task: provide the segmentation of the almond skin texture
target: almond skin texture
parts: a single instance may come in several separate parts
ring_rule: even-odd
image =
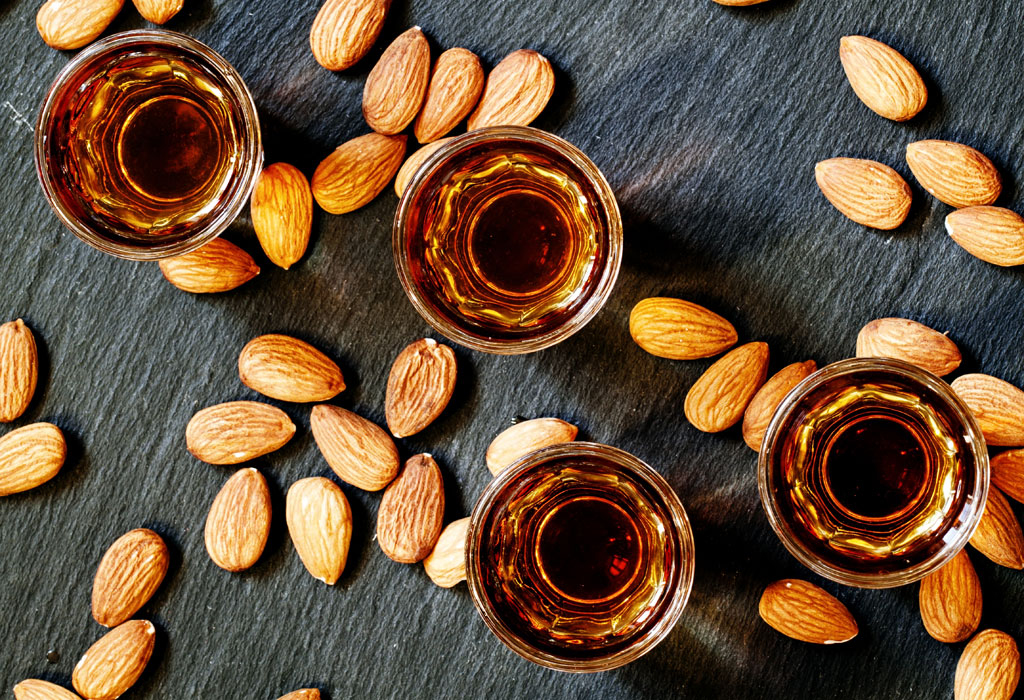
[[[751,400],[744,413],[742,428],[744,442],[753,450],[759,451],[770,420],[785,396],[798,384],[817,370],[816,362],[810,361],[794,363],[785,367],[768,379]]]
[[[976,420],[988,446],[1024,447],[1024,392],[1006,381],[984,374],[965,374],[956,379],[950,384],[957,395],[964,401]]]
[[[957,665],[955,677],[955,700],[1010,700],[1018,684],[1021,670],[1019,649],[1014,639],[1009,635],[1000,631],[988,629],[975,636],[966,646]]]
[[[737,332],[731,323],[717,314],[699,305],[679,299],[660,297],[652,297],[640,301],[631,311],[629,323],[630,333],[635,342],[648,353],[668,359],[683,360],[699,359],[716,355],[733,346],[738,340]]]
[[[76,691],[86,700],[115,700],[132,686],[142,674],[153,652],[155,641],[155,628],[151,622],[144,620],[131,620],[116,627],[108,632],[90,647],[74,668],[71,680]]]
[[[388,557],[400,563],[413,563],[421,561],[434,549],[442,530],[444,507],[444,491],[440,469],[429,454],[420,454],[409,459],[398,476],[385,491],[378,510],[377,527],[377,542]]]
[[[947,232],[956,243],[973,256],[992,264],[1005,267],[1024,264],[1024,219],[1014,211],[999,207],[987,206],[965,208],[952,212],[946,217],[945,224]]]
[[[67,452],[66,442],[60,429],[49,423],[36,423],[16,429],[0,437],[0,497],[32,489],[52,479],[63,466]]]
[[[1002,186],[1000,174],[990,159],[971,147],[954,142],[938,140],[924,140],[909,144],[906,149],[906,160],[913,174],[928,192],[944,203],[957,208],[992,204],[999,198]]]
[[[422,431],[439,416],[447,405],[454,391],[456,379],[456,362],[454,353],[450,347],[439,344],[432,339],[421,339],[407,346],[396,359],[390,372],[387,388],[385,413],[388,426],[395,437],[406,437]]]
[[[766,588],[760,600],[759,611],[761,618],[769,625],[786,636],[802,641],[819,644],[834,644],[848,641],[857,635],[858,627],[854,618],[843,604],[823,589],[808,582],[795,579],[788,579],[774,582]]]
[[[186,441],[189,452],[198,459],[211,464],[226,465],[241,463],[277,450],[291,439],[295,432],[295,426],[287,415],[278,408],[257,402],[247,401],[235,401],[208,407],[195,414],[186,428]]]
[[[922,621],[929,635],[941,642],[952,643],[966,640],[979,627],[982,611],[982,592],[977,575],[966,551],[962,550],[940,569],[922,580],[919,595],[919,602]]]
[[[311,186],[313,195],[319,205],[330,214],[342,214],[356,210],[372,201],[388,184],[400,168],[405,154],[407,136],[388,136],[372,133],[351,140],[343,144],[321,162],[314,173]]]
[[[395,178],[395,190],[397,195],[401,197],[416,171],[429,157],[443,145],[451,140],[451,138],[444,138],[432,142],[420,148],[407,158],[399,170]]]
[[[450,588],[466,579],[466,543],[470,518],[466,517],[452,522],[444,528],[433,550],[423,561],[426,572],[432,581],[441,588]]]
[[[832,158],[818,163],[815,168],[815,178],[821,192],[839,211],[852,220],[868,227],[883,230],[891,230],[900,226],[906,219],[912,203],[912,192],[903,178],[893,169],[881,163],[869,160],[849,158]]]
[[[319,689],[304,689],[291,692],[278,699],[279,700],[321,700],[321,695]]]
[[[96,39],[112,22],[123,6],[123,0],[48,0],[39,9],[36,16],[36,26],[45,43],[57,50],[70,50],[80,48]]]
[[[856,356],[861,358],[868,357],[893,358],[911,363],[941,377],[953,372],[960,365],[962,357],[957,345],[945,335],[918,322],[900,318],[883,318],[871,321],[862,328],[858,335],[856,345]]]
[[[0,325],[0,423],[8,423],[22,416],[29,406],[36,390],[38,379],[38,354],[33,334],[20,318]]]
[[[373,46],[383,27],[390,0],[327,0],[318,12],[310,31],[310,45],[315,58],[323,67],[335,71],[346,69],[358,62]]]
[[[286,163],[275,163],[264,169],[257,182],[251,198],[251,217],[254,230],[267,257],[276,265],[286,270],[303,257],[308,245],[312,225],[313,201],[310,186],[305,176],[295,167]]]
[[[472,52],[463,48],[452,48],[442,53],[438,58],[433,69],[422,108],[415,121],[414,133],[420,144],[427,144],[445,136],[469,115],[478,102],[484,86],[485,78],[479,58]]]
[[[985,556],[998,565],[1018,570],[1024,569],[1024,534],[1006,497],[995,487],[990,485],[985,509],[977,528],[970,540],[970,544]]]
[[[1017,449],[1004,452],[994,456],[990,461],[991,471],[991,481],[1008,496],[1024,504],[1024,450]]]
[[[106,627],[114,627],[129,619],[148,602],[164,580],[169,564],[169,555],[167,547],[161,536],[149,529],[135,529],[123,535],[114,542],[104,555],[95,575],[92,593],[92,615],[97,622]]]
[[[164,24],[176,15],[183,8],[184,0],[132,0],[139,14],[149,21],[156,24]]]
[[[486,464],[492,474],[496,475],[523,456],[545,447],[572,442],[578,434],[578,427],[557,418],[538,418],[519,422],[506,429],[493,439],[486,452]]]
[[[310,423],[312,433],[323,456],[337,476],[346,482],[366,491],[376,491],[383,488],[395,478],[400,467],[398,450],[388,433],[375,424],[350,411],[335,406],[323,404],[313,408]]]
[[[341,489],[328,479],[317,476],[296,481],[289,489],[286,499],[286,519],[289,533],[294,546],[307,571],[315,578],[329,585],[334,585],[340,577],[346,564],[352,532],[352,515],[348,501]]]
[[[268,334],[253,339],[241,351],[238,363],[240,380],[248,387],[266,396],[285,401],[303,403],[328,400],[345,389],[343,374],[337,364],[323,353],[305,341],[281,334]]]
[[[217,566],[231,572],[243,571],[254,565],[263,552],[269,533],[271,521],[271,503],[269,490],[264,477],[255,468],[245,468],[236,472],[225,484],[214,500],[207,517],[205,528],[205,543],[208,554]]]
[[[896,121],[906,121],[917,115],[925,106],[928,95],[926,86],[917,69],[901,54],[884,43],[862,36],[846,36],[840,40],[840,59],[851,87],[864,104],[881,116]]]
[[[241,248],[221,238],[217,238],[198,249],[180,256],[159,260],[160,270],[169,283],[184,291],[194,293],[218,293],[232,290],[253,279],[261,271],[251,256]]]
[[[555,79],[554,70],[546,57],[533,50],[522,49],[513,52],[496,65],[487,78],[480,101],[468,119],[467,127],[469,131],[490,126],[529,125],[543,110],[553,93]]]
[[[752,398],[765,381],[769,357],[769,348],[764,342],[754,342],[735,348],[713,364],[697,381],[688,392],[684,404],[684,413],[693,426],[704,432],[720,432],[739,422]]]
[[[376,132],[387,135],[397,134],[410,124],[419,112],[425,96],[430,76],[430,49],[426,38],[419,27],[413,27],[396,38],[388,47],[368,76],[364,87],[362,109],[367,124]]]
[[[60,686],[42,680],[28,679],[14,686],[13,691],[15,700],[80,700],[79,696]]]

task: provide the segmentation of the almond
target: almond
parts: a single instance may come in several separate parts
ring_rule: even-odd
[[[148,529],[135,529],[119,537],[105,553],[95,575],[92,593],[92,615],[97,622],[106,627],[114,627],[129,619],[148,602],[164,580],[169,564],[169,555],[167,547],[160,535]]]
[[[893,358],[908,362],[941,377],[953,372],[960,364],[962,357],[957,345],[945,335],[918,322],[901,318],[884,318],[871,321],[862,328],[858,335],[856,343],[856,357],[870,357]]]
[[[450,588],[466,579],[466,547],[468,530],[470,518],[466,517],[449,523],[441,533],[436,544],[431,552],[423,561],[424,567],[430,579],[437,585],[443,588]]]
[[[255,468],[245,468],[236,472],[224,485],[213,501],[206,520],[204,536],[207,552],[214,563],[221,568],[231,572],[241,571],[254,565],[264,550],[269,534],[271,519],[271,503],[269,490],[265,478]]]
[[[22,416],[29,406],[36,390],[38,378],[38,355],[34,336],[22,319],[0,324],[0,423],[10,422]]]
[[[529,125],[543,110],[553,93],[555,79],[554,70],[546,57],[533,50],[522,49],[513,52],[496,65],[487,78],[480,101],[468,119],[467,128],[471,130],[492,126]]]
[[[397,195],[401,197],[416,171],[428,158],[442,146],[452,140],[452,138],[443,138],[421,147],[410,156],[406,160],[399,170],[395,178],[395,190]]]
[[[769,356],[769,346],[762,342],[752,342],[734,349],[713,364],[697,381],[688,392],[684,404],[684,412],[688,420],[699,430],[706,432],[720,432],[736,424],[742,417],[751,399],[765,381]]]
[[[406,437],[422,431],[442,413],[453,394],[456,380],[456,362],[454,353],[450,347],[439,344],[432,339],[421,339],[407,346],[396,359],[390,371],[387,387],[385,412],[388,426],[395,437]]]
[[[49,423],[35,423],[13,430],[0,438],[0,497],[29,490],[38,486],[53,478],[63,466],[67,452],[66,442],[60,429]]]
[[[817,364],[812,360],[790,364],[782,369],[774,375],[757,391],[744,412],[742,430],[744,442],[753,450],[760,451],[767,428],[776,410],[790,390],[817,370]]]
[[[334,585],[340,577],[346,564],[352,532],[352,515],[348,501],[341,489],[329,479],[318,477],[300,479],[289,488],[286,499],[286,519],[289,533],[294,546],[307,571],[315,578],[329,585]]]
[[[131,620],[112,629],[92,645],[78,662],[73,671],[72,682],[76,691],[86,700],[115,700],[132,686],[142,674],[153,652],[156,633],[154,625],[146,620]]]
[[[80,700],[79,696],[62,687],[46,681],[33,679],[27,679],[14,686],[13,691],[16,700]]]
[[[850,85],[863,103],[879,115],[892,120],[901,122],[913,118],[925,107],[928,95],[926,86],[918,71],[904,56],[886,44],[863,36],[846,36],[840,40],[840,59]]]
[[[217,238],[197,249],[183,255],[164,259],[159,262],[160,269],[166,279],[174,286],[184,291],[194,293],[218,293],[232,290],[254,278],[260,271],[252,257],[242,249],[226,240]]]
[[[737,332],[731,323],[717,314],[699,305],[679,299],[660,297],[653,297],[642,300],[632,309],[629,321],[630,333],[635,342],[644,350],[659,357],[680,360],[699,359],[716,355],[733,346],[738,340]]]
[[[1008,634],[992,629],[979,632],[966,646],[957,665],[955,677],[955,700],[1011,700],[1020,678],[1020,654],[1015,640]]]
[[[401,166],[406,150],[406,136],[388,136],[372,133],[351,140],[341,145],[318,165],[312,179],[312,193],[318,204],[326,211],[333,214],[341,214],[353,211],[369,203],[384,189]]]
[[[990,206],[967,207],[953,212],[946,216],[945,225],[947,232],[954,241],[970,254],[986,262],[999,266],[1014,266],[1024,264],[1024,219],[1015,212],[1005,208]]]
[[[994,486],[990,486],[984,511],[975,532],[970,540],[970,544],[982,554],[998,565],[1018,570],[1024,569],[1024,534],[1006,497]]]
[[[45,43],[57,50],[70,50],[83,47],[101,35],[114,19],[123,6],[123,0],[48,0],[39,9],[36,16],[36,26]]]
[[[849,158],[832,158],[818,163],[815,168],[815,179],[823,194],[839,211],[852,220],[865,226],[883,230],[895,229],[903,223],[909,212],[912,200],[911,190],[899,173],[884,164],[869,160]]]
[[[351,67],[370,51],[383,27],[390,0],[326,0],[316,16],[310,32],[310,45],[315,58],[324,68],[336,71]]]
[[[279,400],[301,403],[328,400],[345,389],[345,382],[341,371],[337,364],[323,353],[305,341],[281,334],[269,334],[254,338],[241,351],[238,362],[239,375],[242,382],[250,388],[264,395]]]
[[[787,579],[773,583],[766,588],[759,602],[759,614],[767,624],[786,636],[802,641],[819,644],[834,644],[848,641],[858,634],[857,623],[846,607],[838,600],[821,588],[808,582],[795,579]]]
[[[990,159],[971,147],[955,142],[936,140],[924,140],[909,144],[906,149],[906,160],[913,174],[927,191],[944,203],[957,208],[992,204],[999,198],[1002,186],[1000,174]]]
[[[275,407],[253,401],[235,401],[208,407],[196,413],[189,422],[186,431],[186,441],[189,452],[198,459],[211,464],[226,465],[241,463],[275,451],[288,442],[295,433],[295,426],[286,413]]]
[[[254,230],[267,257],[276,265],[287,270],[304,255],[309,242],[312,224],[313,202],[309,182],[299,169],[287,163],[275,163],[264,169],[257,182],[251,198],[251,217]]]
[[[725,6],[749,6],[766,2],[769,0],[713,0],[718,4]]]
[[[442,529],[444,509],[444,491],[441,472],[437,464],[429,454],[420,454],[409,459],[397,477],[385,490],[378,510],[377,527],[377,542],[388,557],[400,563],[414,563],[423,560],[435,547]]]
[[[923,623],[929,635],[939,641],[950,643],[964,641],[976,630],[981,620],[982,608],[982,593],[979,580],[966,550],[962,550],[939,570],[922,579],[919,595],[920,611]]]
[[[469,115],[478,102],[484,85],[485,77],[479,58],[472,52],[463,48],[452,48],[444,52],[438,57],[432,72],[423,105],[414,125],[414,133],[420,144],[426,144],[444,136]]]
[[[508,428],[495,437],[488,447],[486,454],[486,464],[492,474],[496,475],[523,456],[545,447],[572,442],[578,433],[577,427],[565,421],[555,418],[538,418],[530,420],[522,421]]]
[[[1024,446],[1024,392],[1006,381],[984,374],[966,374],[955,379],[951,385],[957,395],[963,400],[976,420],[988,446]]]
[[[426,38],[419,27],[413,27],[397,37],[387,48],[368,76],[364,86],[362,106],[362,111],[367,124],[378,133],[386,135],[398,134],[416,118],[424,99],[430,76],[430,49]]]
[[[321,404],[312,409],[310,424],[314,438],[324,458],[338,477],[344,481],[366,491],[376,491],[385,487],[397,475],[400,465],[398,450],[388,433],[373,423],[352,412],[336,406]]]
[[[994,456],[990,461],[991,471],[991,482],[1006,494],[1019,502],[1024,503],[1024,450],[1018,449],[1004,452]]]
[[[183,7],[184,0],[133,0],[134,5],[141,16],[152,23],[159,24],[164,24],[176,15]]]
[[[288,693],[277,700],[321,700],[321,695],[319,689],[301,689]]]

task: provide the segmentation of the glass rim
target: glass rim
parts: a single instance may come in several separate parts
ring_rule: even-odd
[[[770,420],[758,455],[758,486],[761,503],[772,528],[787,550],[802,564],[815,573],[834,582],[849,586],[875,589],[902,586],[919,580],[939,569],[965,547],[976,529],[983,513],[989,487],[989,460],[985,440],[971,412],[947,382],[930,372],[905,361],[888,358],[850,358],[829,364],[804,379],[785,396]],[[962,423],[975,463],[975,487],[968,497],[967,504],[977,504],[962,527],[935,552],[925,560],[905,569],[877,574],[850,572],[833,566],[808,551],[789,531],[772,495],[771,482],[771,459],[782,426],[798,403],[810,392],[833,378],[872,370],[883,370],[919,382],[939,396]]]

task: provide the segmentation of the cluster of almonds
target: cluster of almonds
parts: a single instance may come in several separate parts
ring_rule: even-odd
[[[57,50],[69,50],[81,48],[99,37],[114,20],[124,5],[124,0],[47,0],[37,11],[36,26],[45,43]],[[144,19],[156,24],[165,24],[181,10],[184,0],[131,0],[139,13]]]

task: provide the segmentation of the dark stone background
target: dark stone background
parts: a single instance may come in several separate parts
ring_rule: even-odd
[[[583,0],[395,0],[380,47],[355,69],[334,75],[315,64],[306,38],[318,3],[192,1],[168,26],[208,42],[240,69],[261,108],[268,161],[291,160],[308,174],[334,146],[367,130],[359,115],[363,79],[385,43],[411,24],[421,24],[436,49],[465,45],[489,65],[520,46],[540,50],[557,66],[557,94],[537,124],[575,142],[604,170],[619,198],[625,219],[626,253],[620,281],[605,310],[582,332],[557,347],[528,357],[498,357],[457,349],[461,377],[453,404],[431,428],[400,444],[404,455],[431,450],[445,471],[449,519],[465,516],[490,477],[482,458],[488,442],[516,416],[554,415],[577,422],[584,437],[623,447],[654,465],[677,489],[696,528],[697,574],[690,604],[675,631],[646,658],[615,672],[575,677],[534,667],[503,648],[478,619],[464,584],[448,592],[432,585],[421,568],[390,562],[372,541],[378,497],[344,485],[355,515],[355,531],[348,569],[334,589],[314,581],[303,569],[283,529],[283,493],[299,477],[330,473],[308,433],[308,406],[283,404],[300,429],[288,447],[255,463],[271,483],[278,512],[266,555],[249,573],[230,575],[211,564],[201,534],[208,506],[231,470],[199,463],[184,448],[184,427],[195,410],[220,401],[255,397],[237,379],[236,354],[252,336],[277,330],[308,339],[342,363],[350,387],[337,401],[381,423],[387,371],[400,348],[431,331],[407,302],[391,265],[390,224],[397,200],[390,190],[360,212],[338,217],[317,213],[310,253],[291,271],[278,270],[261,255],[246,217],[227,234],[256,255],[264,273],[236,293],[192,297],[167,285],[155,265],[120,261],[91,250],[62,228],[43,200],[32,167],[32,124],[45,90],[68,56],[45,47],[33,26],[38,2],[0,0],[0,153],[0,321],[23,316],[39,339],[43,365],[38,398],[17,425],[50,419],[66,430],[72,453],[61,475],[36,491],[0,500],[0,689],[32,676],[67,682],[77,658],[102,632],[88,612],[92,575],[107,545],[128,529],[146,525],[164,534],[174,555],[169,578],[143,613],[159,626],[158,648],[147,673],[126,698],[274,698],[299,686],[320,686],[328,698],[570,697],[951,698],[955,665],[963,645],[943,645],[928,637],[919,620],[916,585],[888,591],[853,590],[819,580],[796,563],[771,532],[757,498],[754,456],[735,429],[712,437],[690,427],[681,414],[684,393],[711,361],[672,363],[640,352],[627,335],[628,310],[646,295],[678,295],[707,305],[735,321],[742,339],[770,342],[773,368],[812,357],[822,364],[852,355],[857,330],[871,318],[901,314],[950,332],[965,353],[964,371],[984,370],[1023,386],[1021,273],[976,261],[947,239],[941,224],[948,210],[911,181],[916,201],[908,222],[892,234],[863,229],[832,210],[813,184],[813,163],[839,154],[879,159],[910,177],[902,156],[905,143],[930,136],[963,140],[989,154],[1007,177],[1003,204],[1020,207],[1024,166],[1021,4],[989,1],[780,0],[755,8],[724,8],[708,2],[587,2]],[[891,123],[866,110],[846,84],[838,59],[838,39],[854,32],[894,44],[920,68],[932,92],[927,109],[909,124]],[[784,638],[758,620],[757,599],[767,582],[789,576],[807,577],[840,597],[861,623],[861,635],[840,647],[815,647]],[[1024,578],[973,553],[986,598],[983,623],[1024,639]],[[146,25],[129,4],[110,31]]]

